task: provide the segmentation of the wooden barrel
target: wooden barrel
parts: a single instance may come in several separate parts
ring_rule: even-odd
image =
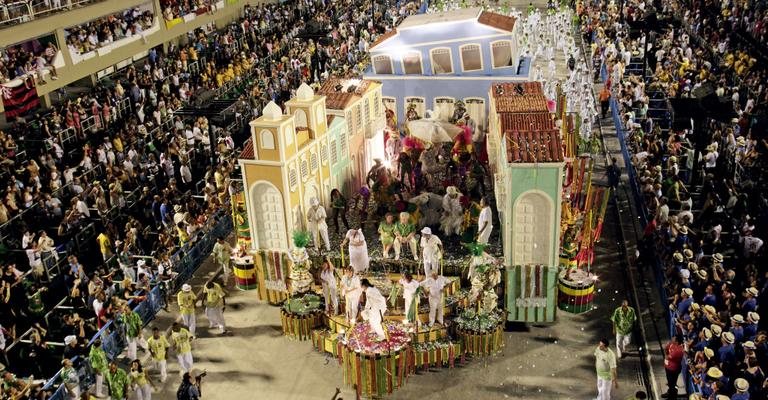
[[[234,259],[233,266],[236,287],[241,290],[252,290],[256,289],[257,285],[256,271],[252,257],[246,257]]]
[[[558,278],[558,305],[561,310],[573,313],[578,314],[591,310],[593,306],[595,291],[595,282],[594,275],[588,273],[582,270],[571,271],[570,275],[567,271],[561,272]]]

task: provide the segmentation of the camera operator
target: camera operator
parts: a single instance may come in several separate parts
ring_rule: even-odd
[[[177,399],[192,400],[197,400],[201,399],[201,384],[202,378],[206,376],[208,372],[204,372],[198,375],[193,371],[191,372],[184,373],[182,381],[177,391]]]

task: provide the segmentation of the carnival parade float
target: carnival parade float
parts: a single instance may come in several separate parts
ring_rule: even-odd
[[[523,56],[523,47],[509,52],[505,67],[514,79],[486,80],[478,97],[469,99],[429,92],[435,107],[427,110],[423,99],[408,95],[413,88],[391,87],[398,76],[413,73],[392,67],[389,47],[417,39],[408,28],[434,23],[433,17],[398,26],[398,32],[374,44],[373,73],[364,80],[334,77],[316,91],[305,83],[282,108],[270,101],[260,117],[250,122],[251,134],[239,159],[243,174],[245,219],[240,213],[238,235],[250,246],[259,298],[279,307],[285,337],[310,342],[315,349],[335,358],[343,371],[344,382],[365,398],[378,398],[401,388],[416,371],[451,367],[474,359],[495,356],[504,350],[507,323],[547,324],[556,322],[556,309],[579,313],[591,310],[597,279],[590,271],[610,191],[592,183],[593,161],[586,148],[589,114],[574,110],[573,88],[528,80],[530,61]],[[479,9],[465,9],[446,19],[492,30],[510,43],[521,44],[519,20]],[[395,98],[382,98],[390,89],[399,91]],[[441,80],[451,80],[442,64]],[[375,80],[387,70],[392,79]]]

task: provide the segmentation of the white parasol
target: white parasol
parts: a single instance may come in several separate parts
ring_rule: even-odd
[[[427,109],[426,118],[410,121],[406,124],[411,135],[426,142],[435,143],[452,142],[457,135],[462,132],[461,128],[446,121],[442,121],[432,116],[433,112]]]

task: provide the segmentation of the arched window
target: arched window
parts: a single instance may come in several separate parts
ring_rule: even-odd
[[[432,70],[434,74],[453,74],[452,57],[450,48],[437,48],[431,50],[430,54],[432,66]]]
[[[323,144],[321,147],[321,161],[323,165],[326,165],[328,162],[328,149],[326,144]]]
[[[264,129],[260,133],[260,139],[259,139],[262,149],[271,150],[275,149],[275,142],[273,133],[270,130]]]
[[[296,188],[297,188],[298,182],[296,170],[295,168],[291,167],[289,171],[289,184],[291,192],[295,192]]]
[[[511,41],[507,40],[493,42],[491,45],[492,50],[493,68],[501,68],[503,67],[512,66],[514,63],[512,59],[512,50]]]
[[[311,171],[314,172],[318,169],[318,158],[316,153],[311,153],[310,158],[310,163]]]
[[[393,69],[392,62],[391,58],[387,55],[379,55],[373,57],[373,63],[374,69],[376,74],[393,74]]]
[[[481,49],[479,44],[469,44],[460,47],[460,51],[463,71],[473,71],[482,70],[482,58]]]
[[[415,74],[419,75],[423,73],[421,56],[421,52],[409,52],[403,56],[402,61],[404,74]]]

